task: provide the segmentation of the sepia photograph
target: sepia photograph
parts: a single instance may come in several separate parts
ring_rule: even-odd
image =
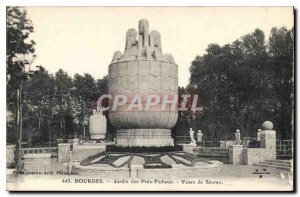
[[[230,7],[159,7],[51,6],[14,6],[6,6],[6,178],[6,191],[224,191],[236,192],[243,191],[278,191],[295,192],[295,44],[294,6]]]

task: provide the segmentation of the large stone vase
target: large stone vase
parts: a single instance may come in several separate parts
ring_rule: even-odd
[[[110,104],[109,119],[112,125],[117,129],[116,138],[116,146],[174,146],[174,141],[171,136],[171,129],[176,124],[178,116],[178,107],[172,108],[171,104],[166,104],[166,109],[161,108],[163,96],[168,95],[168,100],[171,100],[178,95],[178,68],[172,56],[168,54],[163,55],[161,47],[161,40],[159,32],[155,31],[148,32],[148,20],[139,20],[139,36],[135,29],[129,29],[126,36],[126,44],[125,51],[123,55],[119,52],[115,52],[112,62],[109,66],[109,78],[108,82],[109,94],[114,95],[126,95],[128,99],[127,103],[116,110],[112,110],[112,105],[113,99],[110,100]],[[147,99],[149,95],[155,95],[160,96],[161,100],[157,105],[153,106],[148,110],[144,109]],[[141,99],[143,108],[128,110],[128,106],[135,95],[141,95]]]

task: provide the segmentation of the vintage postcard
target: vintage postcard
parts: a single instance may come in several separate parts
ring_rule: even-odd
[[[294,143],[294,103],[294,7],[28,7],[6,6],[6,190],[11,191],[294,191]]]

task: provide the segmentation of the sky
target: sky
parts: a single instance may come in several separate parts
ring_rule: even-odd
[[[293,27],[294,22],[293,11],[293,7],[25,7],[28,13],[28,17],[32,20],[35,32],[30,36],[36,43],[36,54],[37,56],[30,69],[34,69],[36,65],[41,65],[47,69],[50,73],[55,73],[60,68],[67,72],[72,76],[76,73],[82,74],[86,73],[90,73],[95,79],[99,79],[108,74],[108,66],[111,62],[114,52],[119,51],[124,52],[126,31],[130,28],[138,29],[138,21],[143,18],[147,18],[149,22],[149,30],[156,30],[160,32],[163,53],[167,53],[172,54],[178,66],[179,76],[179,86],[186,86],[189,82],[190,73],[189,68],[194,58],[198,55],[203,55],[208,45],[213,43],[221,45],[231,43],[242,36],[253,31],[258,28],[264,31],[267,39],[268,38],[272,27],[280,27],[284,26],[289,29]]]

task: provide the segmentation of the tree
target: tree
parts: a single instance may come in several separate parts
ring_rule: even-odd
[[[77,112],[76,115],[76,119],[75,121],[79,123],[79,128],[83,130],[81,134],[81,138],[85,139],[86,137],[86,126],[88,123],[88,118],[92,111],[93,107],[95,108],[95,105],[97,100],[96,87],[96,83],[94,78],[89,74],[85,73],[83,76],[78,74],[75,74],[73,84],[74,82],[74,90],[72,93],[76,103],[75,108]]]
[[[33,71],[31,76],[29,80],[24,84],[24,94],[23,98],[24,104],[24,112],[26,119],[23,120],[27,123],[28,135],[27,137],[29,142],[33,145],[39,143],[41,144],[42,142],[51,141],[52,126],[54,115],[53,111],[56,101],[54,96],[55,94],[55,84],[54,77],[47,72],[44,67],[38,65],[38,70]]]
[[[65,119],[69,120],[68,121],[68,126],[71,118],[72,120],[72,118],[68,116],[72,116],[72,112],[71,101],[72,101],[71,96],[71,91],[73,86],[72,79],[72,78],[68,76],[68,74],[61,69],[59,69],[59,71],[55,73],[55,97],[57,102],[56,103],[56,114],[58,114],[59,118],[59,124],[60,132],[59,134],[61,138],[65,139],[67,135],[70,138],[69,134],[74,132],[70,130],[73,128],[69,126],[69,130],[66,130],[65,125],[67,121]]]
[[[276,115],[275,119],[279,130],[283,138],[290,139],[293,135],[293,118],[292,114],[294,106],[293,104],[294,100],[294,48],[293,29],[289,30],[283,27],[281,28],[272,28],[269,40],[269,45],[270,61],[274,75],[275,82],[274,83],[274,88],[276,103],[274,112]]]
[[[6,23],[6,37],[7,41],[6,46],[7,51],[6,53],[7,75],[7,79],[11,84],[14,88],[18,88],[20,85],[20,81],[24,78],[23,74],[23,70],[30,62],[30,56],[33,56],[35,43],[33,40],[29,40],[29,35],[33,32],[33,28],[31,20],[27,18],[27,13],[24,8],[16,7],[7,7],[6,12],[7,16]]]
[[[95,100],[93,100],[97,102],[98,99],[101,95],[108,94],[108,81],[107,76],[105,76],[101,79],[98,79],[96,83],[96,89]],[[102,104],[103,107],[107,107],[108,105],[108,99],[104,99],[103,103]],[[108,111],[106,111],[105,110],[104,115],[108,116]],[[94,103],[94,108],[96,108],[97,103]]]
[[[285,110],[278,112],[284,108],[276,106],[281,106],[278,102],[287,102],[292,93],[292,89],[281,85],[282,91],[285,87],[286,92],[281,94],[286,96],[278,97],[279,89],[278,81],[285,81],[291,84],[292,74],[292,49],[293,43],[289,42],[289,37],[282,33],[280,34],[273,29],[269,48],[265,40],[264,34],[261,30],[257,29],[252,33],[248,34],[230,44],[222,46],[214,44],[209,45],[207,49],[207,53],[202,56],[197,56],[193,62],[190,68],[191,77],[189,86],[196,87],[198,94],[201,95],[204,103],[204,110],[198,125],[208,131],[208,135],[216,132],[217,139],[225,139],[232,138],[235,129],[239,128],[242,132],[242,136],[254,136],[258,127],[259,129],[262,122],[266,120],[271,120],[275,123],[275,127],[279,128],[280,123],[274,114],[284,113],[291,116],[291,111]],[[283,76],[280,77],[275,73],[280,71]],[[287,46],[279,46],[287,41]],[[284,51],[289,51],[289,53],[284,56]],[[284,115],[277,115],[282,119]],[[289,118],[284,119],[291,123]],[[291,106],[287,103],[284,106]],[[278,38],[275,38],[275,32]]]
[[[17,170],[19,170],[20,159],[19,150],[20,145],[22,140],[22,96],[22,90],[23,80],[25,80],[27,76],[24,72],[25,66],[30,64],[33,61],[34,55],[33,56],[35,43],[33,40],[29,40],[29,36],[33,31],[33,27],[31,21],[27,17],[27,13],[25,9],[18,7],[6,7],[6,41],[7,39],[6,46],[6,66],[7,74],[6,72],[7,86],[7,106],[9,111],[15,111],[15,125],[14,127],[17,131],[17,136],[18,140],[16,145],[17,155]]]

